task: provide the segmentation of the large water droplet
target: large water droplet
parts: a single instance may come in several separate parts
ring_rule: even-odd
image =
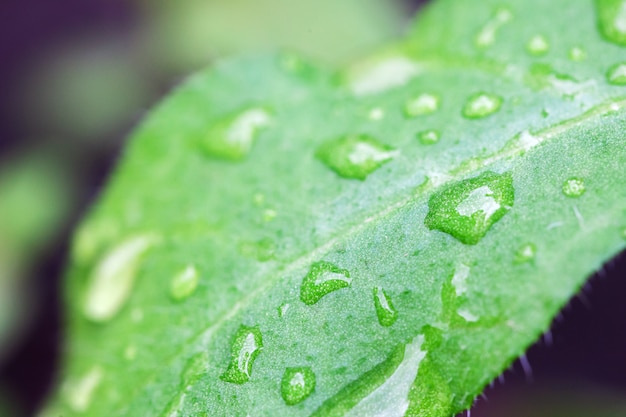
[[[514,202],[514,191],[512,177],[510,173],[499,174],[488,171],[480,175],[448,186],[432,195],[428,202],[429,210],[424,222],[429,229],[435,229],[449,234],[465,244],[476,244],[487,234],[488,230],[510,210]]]
[[[358,68],[350,74],[348,82],[350,88],[354,94],[360,96],[380,93],[395,87],[398,87],[407,83],[415,76],[420,73],[421,69],[413,60],[403,56],[393,56],[366,63],[363,67]]]
[[[261,129],[266,127],[271,123],[272,117],[270,113],[266,108],[260,107],[251,107],[244,110],[229,114],[215,121],[211,126],[201,142],[201,147],[208,155],[212,157],[234,161],[242,160],[248,155],[253,145],[255,139]]]
[[[469,97],[462,111],[463,116],[473,119],[482,118],[490,115],[498,111],[502,104],[502,98],[496,95],[482,92],[480,92]]]
[[[569,50],[568,55],[569,59],[575,62],[577,62],[584,61],[587,57],[587,53],[582,47],[576,46],[574,47],[573,47]]]
[[[316,376],[310,367],[300,367],[298,368],[287,368],[283,375],[281,383],[281,395],[287,405],[294,405],[300,403],[310,396],[314,390],[316,382]]]
[[[392,303],[391,299],[385,291],[380,287],[375,287],[373,291],[375,308],[379,323],[383,326],[388,327],[394,324],[397,319],[398,315],[397,311]]]
[[[424,93],[410,99],[405,103],[404,110],[405,115],[409,117],[415,117],[434,113],[439,109],[440,101],[439,97],[435,95],[431,94]]]
[[[479,48],[485,48],[492,45],[495,42],[497,30],[505,24],[512,20],[513,16],[512,12],[507,8],[500,8],[495,11],[493,16],[481,29],[477,34],[474,40],[475,46]]]
[[[514,264],[520,264],[529,262],[533,260],[536,254],[536,246],[531,243],[525,243],[516,251],[514,259]]]
[[[199,279],[199,275],[197,269],[192,265],[188,265],[181,271],[174,276],[170,284],[170,295],[174,300],[179,301],[188,297],[194,292],[197,287]]]
[[[583,178],[572,177],[563,182],[562,191],[564,195],[568,197],[575,198],[580,197],[586,190]]]
[[[598,21],[601,34],[609,41],[622,46],[626,46],[626,0],[597,0],[595,1],[597,9]]]
[[[544,36],[540,35],[535,35],[530,39],[526,45],[526,49],[531,55],[538,56],[543,55],[547,53],[549,49],[549,44],[547,40]]]
[[[347,178],[364,180],[367,176],[392,159],[399,153],[391,147],[381,143],[375,139],[366,135],[349,135],[327,142],[319,147],[315,156],[331,169],[342,177]]]
[[[63,385],[62,390],[64,396],[71,409],[76,412],[84,412],[89,408],[94,392],[100,384],[105,372],[98,366],[94,366],[83,376],[75,380],[70,380]]]
[[[131,292],[142,256],[157,240],[154,235],[140,235],[128,239],[114,247],[104,255],[91,274],[87,286],[83,311],[88,319],[99,322],[107,321],[117,314],[128,298]]]
[[[607,73],[607,81],[611,84],[618,85],[623,86],[621,85],[626,85],[626,62],[620,63],[611,67]]]
[[[348,270],[342,269],[331,263],[324,261],[313,263],[308,273],[304,278],[301,285],[300,294],[300,298],[305,304],[310,305],[317,303],[324,296],[332,292],[349,286],[351,282],[350,274]]]
[[[440,133],[436,130],[426,130],[424,131],[418,132],[417,136],[419,141],[423,144],[426,145],[431,145],[437,143],[440,139]]]
[[[237,384],[242,384],[248,381],[251,377],[252,367],[255,360],[263,346],[261,331],[256,327],[250,327],[243,325],[238,330],[231,345],[231,359],[227,369],[220,377],[224,381]]]
[[[273,240],[268,238],[265,238],[255,242],[244,242],[240,243],[239,248],[240,253],[244,256],[249,257],[255,258],[261,262],[265,262],[273,258],[275,254],[276,249],[276,245]]]

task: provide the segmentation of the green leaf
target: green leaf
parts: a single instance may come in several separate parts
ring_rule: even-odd
[[[449,416],[469,407],[479,392],[543,333],[553,317],[596,268],[626,245],[623,177],[626,164],[626,90],[609,76],[626,52],[619,34],[626,1],[569,2],[556,1],[465,2],[440,0],[428,7],[405,42],[394,45],[334,75],[291,55],[251,56],[224,61],[190,79],[161,104],[136,131],[110,185],[76,235],[67,291],[69,336],[62,388],[46,410],[52,415],[257,416]]]

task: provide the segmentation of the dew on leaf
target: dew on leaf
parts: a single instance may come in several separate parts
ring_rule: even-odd
[[[495,43],[497,31],[505,24],[512,20],[513,16],[512,12],[507,8],[502,7],[502,8],[497,9],[492,17],[481,29],[474,38],[474,43],[477,48],[485,48]]]
[[[418,140],[423,144],[426,145],[431,145],[437,143],[440,139],[440,133],[436,130],[426,130],[417,133]]]
[[[219,377],[224,381],[237,384],[242,384],[246,382],[250,379],[254,361],[260,352],[263,346],[261,331],[256,327],[249,327],[242,324],[238,330],[231,344],[231,358],[227,370]]]
[[[457,314],[465,320],[465,321],[470,322],[477,322],[479,319],[479,317],[468,310],[466,309],[462,308],[457,310]]]
[[[440,101],[439,97],[432,94],[424,93],[408,100],[407,100],[404,106],[404,114],[408,117],[415,117],[434,113],[439,109]]]
[[[592,80],[582,83],[569,75],[557,73],[549,64],[541,63],[534,63],[531,67],[529,72],[525,78],[526,83],[532,88],[536,90],[551,88],[560,93],[566,97],[571,97],[578,93],[584,89],[593,86],[595,82]]]
[[[490,115],[498,111],[502,104],[502,98],[496,95],[482,92],[480,92],[469,97],[462,111],[463,116],[467,118],[474,119],[482,118]]]
[[[428,202],[429,210],[424,222],[427,227],[432,230],[438,230],[449,234],[465,244],[477,244],[487,233],[494,223],[498,221],[512,208],[514,201],[514,191],[512,177],[510,173],[499,174],[488,171],[476,177],[455,183],[433,194]]]
[[[538,56],[543,55],[547,53],[549,49],[549,44],[547,40],[544,36],[540,35],[535,35],[530,39],[526,45],[526,49],[530,55]]]
[[[199,275],[197,269],[192,265],[188,265],[181,271],[176,274],[172,279],[170,285],[170,294],[173,299],[177,301],[180,301],[190,296],[194,292],[197,287],[199,279]]]
[[[375,308],[379,323],[384,327],[388,327],[394,324],[397,319],[398,315],[397,311],[394,306],[391,299],[385,291],[380,287],[375,287],[373,290],[374,302]]]
[[[610,68],[606,74],[607,80],[610,84],[617,85],[626,85],[626,61],[615,65]]]
[[[515,253],[514,262],[516,264],[520,264],[529,262],[533,260],[536,254],[536,246],[531,243],[526,243],[519,247]]]
[[[342,177],[346,178],[364,180],[367,176],[398,155],[398,151],[387,145],[381,143],[377,140],[367,135],[348,135],[325,143],[320,146],[316,153],[316,157],[332,170]]]
[[[298,367],[296,368],[286,368],[281,381],[281,394],[283,399],[287,405],[294,405],[303,401],[311,395],[314,390],[316,383],[316,376],[310,367]]]
[[[563,182],[562,191],[564,195],[568,197],[575,198],[580,197],[586,190],[583,178],[572,177]]]
[[[268,238],[265,238],[255,242],[244,241],[239,244],[239,252],[244,256],[254,258],[261,262],[265,262],[273,258],[275,254],[276,249],[276,245],[272,239]]]
[[[383,109],[379,107],[375,107],[370,110],[368,114],[368,118],[373,121],[383,120],[385,113]]]
[[[626,0],[595,0],[596,4],[599,28],[601,33],[605,39],[611,42],[622,46],[626,46]]]
[[[331,263],[324,261],[320,261],[313,264],[302,282],[300,290],[300,298],[305,304],[310,305],[317,303],[321,298],[330,293],[349,286],[352,280],[348,270],[342,269]]]
[[[85,374],[81,377],[75,380],[71,380],[64,383],[62,389],[65,399],[72,410],[76,412],[84,412],[89,408],[94,392],[100,384],[104,376],[104,372],[100,366],[94,366]]]
[[[238,161],[244,159],[250,152],[256,137],[260,131],[268,126],[272,120],[272,116],[266,108],[262,107],[250,107],[225,116],[217,120],[211,125],[199,144],[209,157],[234,161]]]
[[[454,274],[451,280],[451,283],[454,288],[456,296],[461,296],[467,292],[467,281],[469,277],[470,267],[464,264],[460,264],[455,270]]]
[[[92,321],[101,322],[107,321],[116,315],[125,303],[130,295],[141,259],[144,253],[155,243],[156,239],[153,235],[138,235],[125,240],[114,247],[102,257],[89,277],[84,302],[83,311],[85,316]]]
[[[407,57],[401,56],[393,56],[380,59],[375,62],[366,63],[363,68],[359,68],[350,75],[348,81],[349,88],[355,95],[360,96],[381,93],[390,89],[404,85],[421,72],[421,68],[412,60]]]
[[[575,46],[570,49],[568,53],[568,56],[571,61],[578,62],[585,60],[587,58],[587,54],[585,50],[581,47]]]

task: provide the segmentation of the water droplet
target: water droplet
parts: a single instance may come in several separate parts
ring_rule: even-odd
[[[290,304],[288,303],[284,303],[278,307],[278,313],[279,317],[283,318],[286,314],[290,307]]]
[[[418,132],[417,136],[419,141],[423,144],[426,145],[431,145],[437,143],[440,139],[440,133],[436,130],[426,130],[424,131]]]
[[[137,352],[137,348],[133,345],[128,345],[130,346],[127,346],[124,352],[124,358],[129,361],[135,360]]]
[[[170,294],[173,299],[177,301],[180,301],[190,296],[194,292],[197,287],[199,279],[199,275],[197,269],[192,265],[188,265],[184,269],[174,276],[170,284]]]
[[[582,83],[568,75],[562,74],[555,72],[549,64],[539,63],[535,63],[531,67],[529,72],[525,78],[526,83],[532,88],[536,90],[540,90],[546,88],[551,88],[560,93],[566,97],[571,97],[585,89],[594,87],[596,81],[590,80]]]
[[[467,292],[467,281],[469,277],[470,267],[464,264],[460,264],[456,269],[454,274],[451,280],[451,284],[455,291],[457,297],[461,296]]]
[[[533,260],[536,254],[536,246],[531,243],[525,243],[516,251],[514,261],[515,264],[520,264],[529,262]]]
[[[327,142],[319,147],[316,153],[316,157],[340,176],[346,178],[363,180],[370,174],[392,159],[399,153],[391,147],[381,143],[374,138],[364,135],[349,135]]]
[[[465,321],[470,322],[477,322],[479,319],[479,317],[469,311],[470,310],[464,309],[457,309],[457,314],[462,317]]]
[[[242,384],[248,381],[251,377],[252,367],[255,360],[263,346],[261,331],[256,327],[250,327],[242,325],[238,330],[233,340],[231,347],[231,360],[226,371],[219,377],[224,381],[237,384]]]
[[[495,12],[491,19],[483,26],[474,39],[475,46],[479,48],[485,48],[492,45],[495,41],[497,31],[505,24],[512,20],[513,16],[512,12],[507,8],[498,8]]]
[[[549,44],[547,40],[544,36],[540,35],[535,35],[530,39],[526,45],[527,51],[532,55],[536,56],[543,55],[547,53],[549,49]]]
[[[310,396],[314,390],[316,382],[316,376],[310,367],[300,367],[298,368],[287,368],[283,375],[281,383],[281,395],[287,405],[294,405],[300,403]]]
[[[265,262],[273,258],[275,254],[276,249],[276,245],[273,240],[268,238],[265,238],[255,242],[243,242],[239,244],[239,250],[242,255],[248,257],[254,258],[261,262]]]
[[[267,223],[271,221],[276,218],[278,214],[276,210],[271,209],[267,209],[263,211],[263,221]]]
[[[272,117],[269,111],[262,107],[251,107],[244,110],[229,114],[215,121],[209,129],[201,142],[202,149],[211,157],[233,161],[238,161],[244,159],[249,153],[253,145],[253,143],[260,130],[270,125]]]
[[[405,104],[404,108],[404,112],[407,117],[415,117],[434,113],[439,109],[440,101],[439,97],[435,95],[426,93],[418,95],[418,96],[408,100]]]
[[[488,171],[479,176],[455,183],[432,195],[428,202],[429,210],[424,222],[429,229],[435,229],[449,234],[465,244],[476,244],[487,234],[488,230],[510,210],[514,202],[514,191],[512,177],[510,173],[499,174]]]
[[[421,68],[412,60],[407,57],[401,56],[393,56],[366,63],[363,67],[356,68],[349,76],[348,83],[351,90],[354,94],[360,96],[380,93],[390,89],[404,85],[421,72]]]
[[[87,286],[83,311],[88,319],[98,322],[107,321],[117,314],[129,297],[135,280],[136,273],[143,255],[157,240],[153,235],[140,235],[128,239],[114,247],[104,255],[91,274]]]
[[[371,109],[369,113],[368,114],[368,118],[373,121],[383,120],[385,113],[383,109],[379,107],[374,107],[376,108]]]
[[[65,398],[71,409],[75,412],[85,412],[89,407],[94,393],[104,376],[104,372],[100,366],[93,366],[85,375],[78,379],[69,381],[64,384],[62,389]]]
[[[398,315],[397,311],[394,306],[390,298],[386,292],[380,287],[375,287],[373,291],[375,308],[379,323],[383,326],[388,327],[394,324],[397,319]]]
[[[568,56],[571,61],[578,62],[583,61],[587,58],[587,54],[585,50],[581,47],[575,46],[576,47],[572,47],[569,51]]]
[[[502,104],[502,98],[496,95],[482,92],[480,92],[469,97],[463,109],[462,114],[467,118],[474,119],[486,117],[498,111]]]
[[[611,67],[607,73],[607,79],[610,84],[617,85],[626,85],[626,62],[620,63]]]
[[[348,287],[351,282],[350,274],[348,270],[342,269],[331,263],[324,261],[313,263],[308,273],[304,278],[301,285],[300,294],[300,298],[305,304],[310,305],[317,303],[324,296],[339,289]]]
[[[575,198],[580,197],[586,190],[583,179],[581,178],[573,177],[568,179],[563,183],[562,187],[562,191],[564,195],[568,197]]]
[[[626,46],[626,0],[596,0],[595,3],[597,8],[598,22],[601,33],[605,38],[607,40],[622,46]]]

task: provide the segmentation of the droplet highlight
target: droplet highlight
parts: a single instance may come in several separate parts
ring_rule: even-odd
[[[251,150],[256,137],[262,129],[266,128],[271,124],[272,116],[266,108],[260,107],[250,107],[225,116],[215,121],[210,127],[201,141],[200,145],[206,154],[211,157],[232,161],[239,161],[245,158]]]
[[[62,388],[62,391],[67,402],[71,409],[75,412],[84,412],[89,408],[95,391],[100,384],[104,376],[104,372],[100,366],[95,366],[80,378],[75,380],[71,380],[65,383]]]
[[[431,114],[435,112],[439,109],[440,103],[440,98],[433,94],[424,93],[417,96],[408,100],[407,101],[404,106],[404,114],[410,118]]]
[[[469,97],[462,111],[464,117],[472,119],[477,119],[485,117],[495,113],[500,109],[503,101],[501,97],[496,95],[482,92],[480,92]]]
[[[398,151],[387,145],[383,144],[377,140],[367,135],[349,135],[325,143],[320,146],[316,153],[316,157],[328,167],[343,178],[364,180],[369,175],[398,155]]]
[[[376,312],[379,322],[381,326],[388,327],[394,324],[398,317],[398,313],[393,304],[390,297],[388,295],[381,287],[376,287],[373,289],[374,303]]]
[[[308,305],[312,305],[316,303],[323,297],[330,293],[346,287],[350,286],[352,279],[348,270],[342,269],[331,263],[324,261],[313,263],[308,273],[304,278],[301,285],[300,294],[301,301]]]
[[[562,187],[562,191],[565,196],[572,198],[576,198],[582,196],[586,190],[583,178],[573,177],[568,179],[563,183]]]
[[[378,121],[383,119],[385,115],[385,113],[383,109],[379,107],[374,107],[376,108],[371,109],[368,114],[368,118],[373,121]]]
[[[436,130],[426,130],[417,133],[417,137],[420,142],[424,145],[432,145],[437,143],[440,139],[440,133]]]
[[[587,53],[582,47],[576,46],[570,49],[568,53],[568,56],[571,61],[578,62],[585,61],[583,60],[587,59]]]
[[[514,201],[514,191],[512,177],[510,173],[499,174],[488,171],[479,176],[455,183],[432,195],[428,202],[429,210],[424,222],[427,227],[432,230],[438,230],[448,234],[465,244],[475,245],[483,238],[494,224],[498,221],[512,208]]]
[[[519,247],[515,253],[514,264],[520,264],[527,263],[531,261],[535,258],[537,249],[535,245],[531,243],[526,243]]]
[[[188,265],[181,271],[174,276],[170,284],[170,294],[173,299],[177,301],[184,300],[194,293],[197,287],[199,279],[199,275],[196,267],[192,265]]]
[[[157,240],[153,235],[140,235],[126,239],[104,255],[91,274],[88,281],[83,308],[84,315],[89,319],[96,322],[104,322],[109,320],[117,314],[130,296],[138,269],[143,255]]]
[[[250,327],[243,325],[238,329],[231,345],[231,359],[227,369],[220,377],[223,381],[236,384],[242,384],[250,380],[252,371],[253,363],[263,347],[262,336],[260,330],[256,327]]]
[[[626,46],[626,0],[597,0],[595,1],[597,12],[599,29],[603,37],[608,41],[621,46]]]
[[[549,50],[549,44],[547,40],[544,36],[540,35],[535,35],[530,39],[526,45],[526,49],[528,53],[534,56],[538,56],[545,55]]]
[[[491,19],[485,24],[477,34],[474,39],[475,46],[482,49],[490,46],[495,43],[497,31],[504,25],[512,20],[513,16],[512,12],[507,8],[498,8],[495,12]]]
[[[610,84],[622,86],[626,86],[626,61],[615,65],[610,68],[606,74],[607,80]]]
[[[310,367],[300,367],[298,368],[287,368],[283,375],[281,383],[281,394],[283,399],[287,405],[294,405],[303,401],[313,393],[316,383],[316,376]]]

